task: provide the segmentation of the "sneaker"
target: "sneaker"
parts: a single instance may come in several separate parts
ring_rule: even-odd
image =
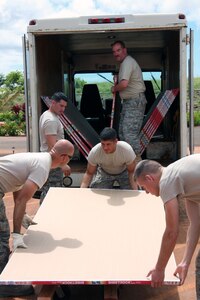
[[[29,295],[34,294],[34,289],[32,285],[0,285],[0,298],[5,297],[10,297],[25,296]]]

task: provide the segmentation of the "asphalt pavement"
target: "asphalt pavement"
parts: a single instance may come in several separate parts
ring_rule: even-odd
[[[1,136],[0,137],[0,156],[9,154],[23,152],[27,152],[27,140],[26,136],[7,137]],[[194,128],[194,139],[195,153],[200,153],[200,126]]]
[[[16,153],[27,152],[27,148],[26,144],[27,140],[26,136],[14,136],[10,137],[1,136],[0,139],[0,156],[9,154]]]

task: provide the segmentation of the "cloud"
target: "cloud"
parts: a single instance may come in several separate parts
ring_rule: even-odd
[[[118,0],[112,1],[114,0],[86,0],[82,1],[78,0],[59,0],[61,1],[53,0],[17,0],[13,1],[1,0],[0,3],[0,54],[1,60],[0,69],[0,73],[6,74],[11,71],[16,70],[22,70],[23,61],[22,52],[22,36],[26,33],[27,25],[31,19],[61,18],[72,17],[83,15],[123,14],[167,13],[185,13],[189,21],[194,22],[198,29],[200,25],[199,17],[200,9],[199,0],[184,1],[180,0],[170,0],[166,1],[154,0],[142,0],[135,2],[127,0],[126,1]]]

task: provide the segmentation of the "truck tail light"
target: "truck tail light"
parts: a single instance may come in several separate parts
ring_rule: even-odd
[[[34,19],[29,21],[29,25],[36,25],[36,20]]]
[[[110,18],[92,18],[88,19],[88,24],[100,24],[115,23],[123,23],[125,22],[125,18],[123,17],[114,17]]]

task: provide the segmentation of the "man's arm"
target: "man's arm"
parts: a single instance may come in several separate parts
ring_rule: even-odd
[[[200,209],[199,204],[192,201],[186,200],[186,210],[190,223],[187,233],[186,247],[185,250],[182,261],[180,263],[177,267],[175,271],[174,275],[178,275],[181,281],[181,284],[183,284],[187,275],[188,269],[194,252],[199,239],[200,233]]]
[[[93,175],[96,173],[97,167],[98,166],[93,166],[89,163],[88,163],[86,171],[83,177],[82,182],[80,187],[83,188],[87,188],[90,184],[92,180]]]
[[[134,179],[134,176],[133,176],[136,165],[135,159],[132,163],[127,166],[127,168],[129,179],[130,184],[133,190],[137,190],[137,188],[138,190],[137,185]]]
[[[71,167],[68,165],[66,165],[61,168],[63,173],[64,173],[65,176],[69,176],[71,173]]]
[[[57,142],[56,135],[45,135],[46,140],[48,147],[48,151],[50,151],[56,143]]]
[[[148,273],[147,276],[151,276],[151,286],[154,287],[160,287],[163,283],[164,279],[164,275],[166,266],[175,246],[178,235],[179,223],[179,210],[177,198],[172,198],[174,199],[169,200],[165,205],[166,226],[162,239],[162,241],[159,255],[155,268]]]
[[[29,199],[31,199],[34,194],[38,188],[38,187],[35,183],[30,180],[27,180],[21,190],[14,192],[13,194],[15,206],[14,205],[13,220],[13,232],[18,233],[20,233],[22,221],[26,208],[26,204]]]
[[[116,85],[111,87],[111,92],[113,93],[121,91],[125,89],[126,89],[127,85],[128,87],[128,83],[129,81],[124,79],[122,80],[117,84]]]

